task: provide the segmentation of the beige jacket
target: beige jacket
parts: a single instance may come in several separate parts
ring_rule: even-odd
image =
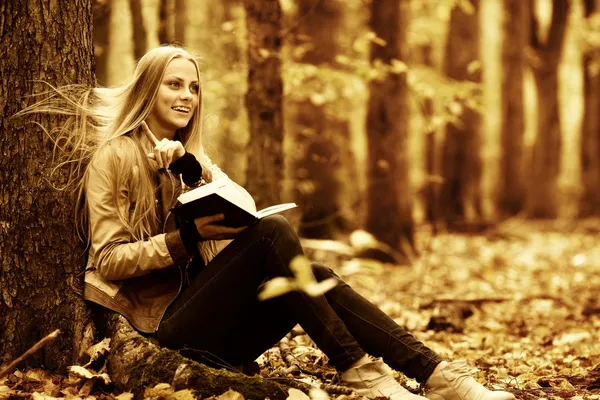
[[[126,165],[134,164],[125,160],[133,155],[132,144],[117,139],[100,150],[89,168],[89,176],[85,194],[87,199],[91,240],[85,277],[84,298],[122,314],[137,330],[148,333],[156,331],[167,307],[179,294],[182,284],[182,267],[191,262],[191,256],[186,251],[170,211],[182,189],[180,179],[163,170],[156,173],[158,187],[156,200],[159,207],[160,231],[143,241],[133,241],[131,235],[118,218],[117,207],[112,196],[113,190],[119,190],[118,207],[128,211],[135,200],[132,185],[135,173],[127,170]],[[199,243],[200,254],[206,264],[231,241],[206,241]],[[216,177],[223,173],[215,166],[210,169]]]

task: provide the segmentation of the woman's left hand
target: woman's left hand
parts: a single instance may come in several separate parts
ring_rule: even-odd
[[[160,169],[161,168],[169,168],[170,164],[180,158],[185,154],[185,149],[181,142],[167,139],[158,140],[151,131],[146,123],[142,122],[141,126],[143,132],[149,141],[155,146],[152,153],[147,153],[148,157],[156,161]]]

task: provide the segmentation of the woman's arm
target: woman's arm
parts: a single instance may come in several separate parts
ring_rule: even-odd
[[[119,216],[119,212],[127,217],[133,204],[131,189],[130,190],[134,162],[123,161],[135,158],[134,149],[128,148],[128,143],[109,145],[98,154],[88,168],[88,178],[86,186],[86,195],[88,208],[91,239],[91,251],[98,273],[107,280],[119,280],[146,274],[152,271],[188,261],[191,257],[186,251],[179,230],[151,236],[144,240],[134,241],[131,234]]]

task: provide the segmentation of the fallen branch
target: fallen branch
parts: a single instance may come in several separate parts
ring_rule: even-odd
[[[541,294],[541,295],[528,296],[524,297],[514,296],[497,296],[473,298],[451,298],[445,297],[432,299],[427,303],[422,305],[421,308],[429,308],[436,304],[461,303],[465,304],[480,305],[484,303],[492,303],[509,302],[513,301],[518,302],[528,302],[538,300],[551,300],[568,308],[576,307],[575,304],[566,299],[550,295]]]
[[[0,380],[7,375],[20,363],[33,354],[39,350],[47,343],[57,338],[61,332],[60,330],[56,330],[39,341],[35,344],[28,350],[15,360],[8,365],[7,367],[0,371]]]

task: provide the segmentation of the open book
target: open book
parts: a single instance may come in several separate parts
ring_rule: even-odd
[[[226,226],[237,227],[249,225],[264,217],[296,207],[296,203],[288,203],[275,205],[255,212],[253,205],[249,199],[236,186],[230,179],[225,177],[189,191],[178,196],[178,205],[173,208],[172,212],[183,221],[193,221],[195,218],[223,213],[225,218],[217,223]]]

